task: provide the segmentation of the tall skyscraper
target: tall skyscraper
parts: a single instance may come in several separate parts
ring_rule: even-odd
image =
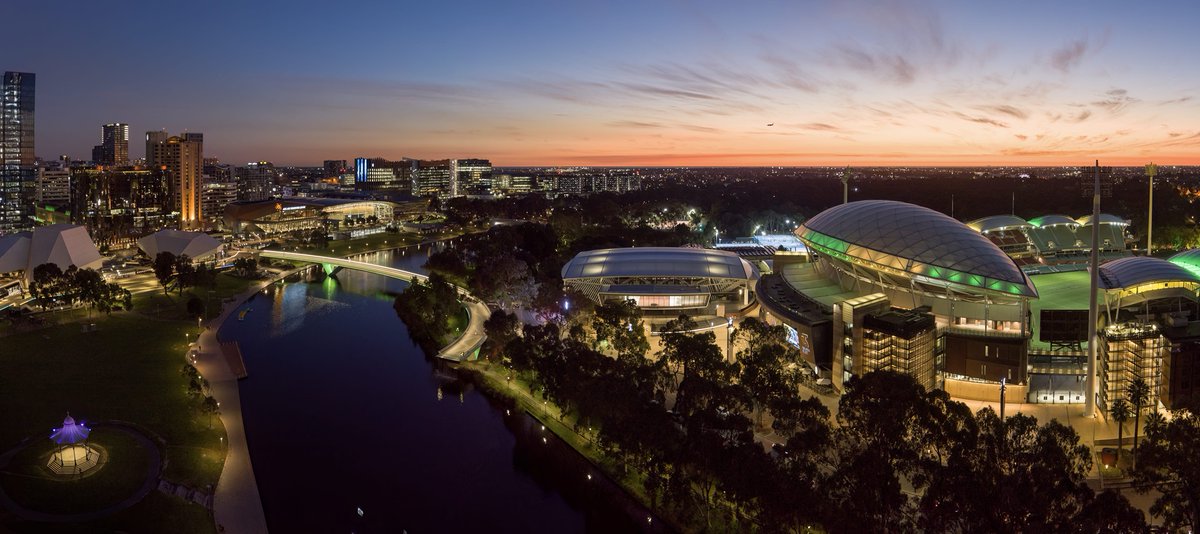
[[[31,73],[5,72],[0,89],[0,234],[9,233],[32,226],[33,208],[37,172],[35,162],[34,141],[35,75]]]
[[[202,211],[203,133],[185,133],[180,136],[167,136],[166,132],[159,131],[146,133],[146,158],[148,167],[167,171],[168,181],[173,208],[178,211],[180,224],[184,228],[198,228],[203,226],[205,219]]]
[[[129,128],[127,124],[121,123],[110,123],[102,126],[102,143],[94,147],[92,158],[94,163],[101,165],[111,165],[124,166],[129,164],[128,144],[129,136]]]

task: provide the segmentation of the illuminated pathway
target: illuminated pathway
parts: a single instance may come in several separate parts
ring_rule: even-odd
[[[463,333],[455,340],[438,352],[437,357],[454,361],[462,361],[466,359],[483,344],[486,338],[483,323],[490,315],[489,308],[463,288],[455,286],[462,302],[468,313],[468,324]],[[429,280],[426,275],[396,268],[342,258],[294,252],[270,250],[262,250],[260,256],[274,259],[321,264],[327,273],[332,273],[334,266],[361,271],[407,281],[415,279],[422,281]]]

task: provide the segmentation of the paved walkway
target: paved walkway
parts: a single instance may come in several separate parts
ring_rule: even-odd
[[[197,341],[198,354],[194,365],[210,383],[210,393],[220,404],[220,416],[226,430],[227,447],[225,463],[214,494],[213,511],[216,523],[230,533],[267,533],[267,525],[245,435],[237,379],[223,354],[216,335],[224,321],[238,309],[244,301],[275,281],[295,271],[289,271],[255,284],[245,292],[224,304],[221,315],[211,321]]]
[[[132,494],[118,503],[97,511],[77,514],[54,514],[29,509],[13,501],[0,487],[0,505],[22,519],[30,521],[60,523],[81,523],[96,520],[126,509],[140,502],[157,487],[162,469],[162,457],[157,445],[140,430],[130,425],[118,422],[95,423],[92,428],[106,428],[125,433],[136,440],[147,456],[147,473],[142,485]],[[4,468],[15,454],[32,444],[32,440],[26,440],[20,445],[0,456],[0,468]]]

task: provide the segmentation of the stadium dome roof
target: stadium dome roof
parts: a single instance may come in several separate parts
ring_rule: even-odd
[[[21,232],[0,237],[0,273],[5,273],[25,270],[28,264],[31,236],[31,232]]]
[[[751,280],[758,277],[757,270],[734,253],[711,249],[672,247],[636,247],[605,249],[580,252],[562,268],[563,279],[609,277],[691,277],[740,279]]]
[[[1006,228],[1021,227],[1030,227],[1033,225],[1019,217],[1012,215],[997,215],[993,216],[985,217],[966,223],[967,226],[979,232],[984,232]]]
[[[1164,259],[1145,256],[1133,256],[1119,259],[1103,264],[1099,268],[1099,279],[1102,289],[1120,289],[1140,285],[1145,283],[1179,281],[1194,282],[1200,283],[1200,276],[1178,264]]]
[[[1107,224],[1130,225],[1129,221],[1121,217],[1112,214],[1102,213],[1100,215],[1100,220],[1101,224]],[[1092,215],[1086,215],[1077,219],[1078,224],[1085,226],[1090,225],[1092,220]]]
[[[1177,264],[1194,272],[1200,275],[1200,249],[1193,249],[1181,252],[1170,257],[1168,261]],[[2,254],[3,246],[0,241],[0,254]],[[2,256],[0,256],[0,261],[2,261]]]
[[[1016,295],[1037,297],[1037,291],[1014,261],[987,238],[955,219],[931,209],[902,202],[882,200],[870,200],[848,203],[828,209],[809,219],[796,232],[811,250],[858,264],[867,264],[868,268],[898,271],[948,284],[983,289]]]
[[[31,240],[26,273],[27,277],[31,277],[34,269],[41,264],[54,263],[64,271],[72,265],[80,269],[100,267],[103,259],[85,227],[63,223],[39,227],[33,231]]]
[[[1052,214],[1030,219],[1029,221],[1032,225],[1040,227],[1062,224],[1066,224],[1075,225],[1080,224],[1075,220],[1062,214]]]
[[[175,256],[186,255],[193,260],[203,259],[216,253],[223,247],[222,243],[216,239],[202,232],[189,232],[169,229],[165,229],[143,237],[137,240],[138,247],[151,258],[155,258],[160,252],[169,252]]]

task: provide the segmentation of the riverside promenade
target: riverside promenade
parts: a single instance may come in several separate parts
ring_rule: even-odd
[[[241,409],[237,377],[224,354],[216,335],[224,321],[231,315],[249,298],[271,284],[294,273],[299,269],[280,273],[261,281],[223,305],[221,314],[210,322],[199,337],[196,346],[197,353],[194,365],[210,385],[210,393],[220,404],[220,416],[227,435],[225,463],[214,494],[213,505],[214,520],[219,527],[230,533],[267,533],[267,525],[246,439]]]

